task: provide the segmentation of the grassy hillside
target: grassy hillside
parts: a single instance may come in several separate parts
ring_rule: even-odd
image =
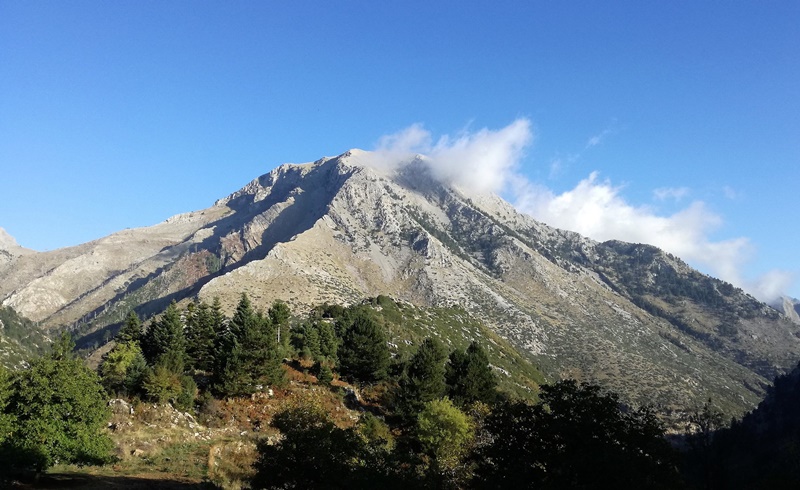
[[[523,398],[535,398],[539,385],[545,382],[545,377],[529,358],[516,349],[507,341],[470,316],[465,310],[459,307],[419,307],[409,303],[397,302],[386,296],[379,296],[365,302],[365,306],[372,309],[388,334],[393,354],[401,359],[407,359],[426,337],[436,337],[450,350],[459,349],[463,350],[473,341],[478,341],[487,353],[498,380],[500,389],[510,394]]]

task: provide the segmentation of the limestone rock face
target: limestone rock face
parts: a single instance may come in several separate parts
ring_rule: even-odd
[[[373,155],[354,149],[342,155],[302,165],[282,165],[204,210],[177,216],[151,227],[127,230],[77,247],[15,256],[12,268],[0,261],[0,301],[48,328],[70,325],[85,333],[121,321],[132,307],[142,314],[161,312],[171,299],[220,297],[224,306],[231,309],[243,291],[262,309],[278,298],[300,312],[324,301],[350,303],[381,294],[421,305],[441,306],[460,305],[535,359],[552,377],[569,376],[601,382],[639,402],[658,403],[667,410],[687,408],[712,396],[728,409],[743,411],[755,405],[771,377],[792,367],[800,357],[800,325],[728,284],[702,274],[655,247],[612,241],[601,244],[571,232],[555,229],[519,212],[495,195],[469,195],[432,177],[425,157],[414,157],[390,167],[372,165]]]
[[[0,227],[0,267],[9,263],[20,256],[33,253],[33,251],[20,246],[16,241],[14,237],[9,234],[6,230]]]

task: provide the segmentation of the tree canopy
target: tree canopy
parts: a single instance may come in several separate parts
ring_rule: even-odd
[[[6,383],[6,405],[3,412],[6,416],[6,424],[10,421],[11,431],[2,443],[1,450],[6,470],[31,468],[40,472],[58,462],[84,464],[105,462],[110,458],[111,440],[102,431],[110,417],[110,411],[106,404],[107,396],[96,374],[85,366],[82,361],[70,356],[69,342],[62,339],[56,346],[51,355],[34,360],[29,368],[11,375],[10,394]],[[2,404],[3,389],[0,385],[0,404]]]
[[[496,407],[487,419],[485,426],[490,442],[476,451],[476,483],[479,488],[673,488],[678,484],[675,453],[663,437],[663,427],[648,409],[632,410],[619,404],[616,394],[605,393],[596,385],[566,380],[542,387],[540,404],[533,405],[523,402],[505,402]]]
[[[357,311],[349,321],[343,326],[342,343],[338,350],[341,372],[363,382],[373,382],[386,378],[390,360],[390,356],[385,332],[369,313],[362,311]]]

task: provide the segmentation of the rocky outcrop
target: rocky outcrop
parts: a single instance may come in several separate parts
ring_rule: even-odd
[[[372,168],[370,154],[355,150],[309,164],[280,166],[205,210],[181,215],[152,227],[124,231],[78,247],[16,258],[14,268],[0,268],[0,297],[4,303],[51,328],[68,324],[89,335],[121,320],[132,307],[143,315],[160,312],[171,299],[218,297],[230,309],[243,291],[261,308],[280,298],[301,311],[324,301],[349,303],[382,293],[412,303],[431,306],[461,306],[532,357],[553,376],[570,376],[602,382],[640,402],[658,403],[666,410],[678,410],[713,397],[730,412],[747,410],[762,396],[769,377],[794,365],[800,354],[800,326],[732,286],[694,271],[679,259],[652,247],[618,242],[598,243],[571,232],[555,229],[520,213],[495,195],[467,195],[432,178],[423,157],[413,158],[389,170]]]

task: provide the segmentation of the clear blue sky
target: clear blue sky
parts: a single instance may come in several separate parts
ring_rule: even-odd
[[[448,2],[353,2],[27,1],[3,0],[0,7],[0,223],[22,246],[44,250],[82,243],[128,227],[152,225],[176,213],[204,208],[282,162],[306,162],[354,148],[373,149],[381,137],[420,122],[435,138],[483,128],[500,129],[520,118],[530,121],[534,138],[518,165],[520,174],[558,195],[571,191],[594,171],[629,205],[657,216],[671,216],[698,200],[722,222],[708,240],[748,239],[753,257],[741,266],[743,276],[752,280],[772,269],[800,273],[798,210],[800,187],[800,2],[640,2]],[[800,298],[797,280],[788,291]]]

